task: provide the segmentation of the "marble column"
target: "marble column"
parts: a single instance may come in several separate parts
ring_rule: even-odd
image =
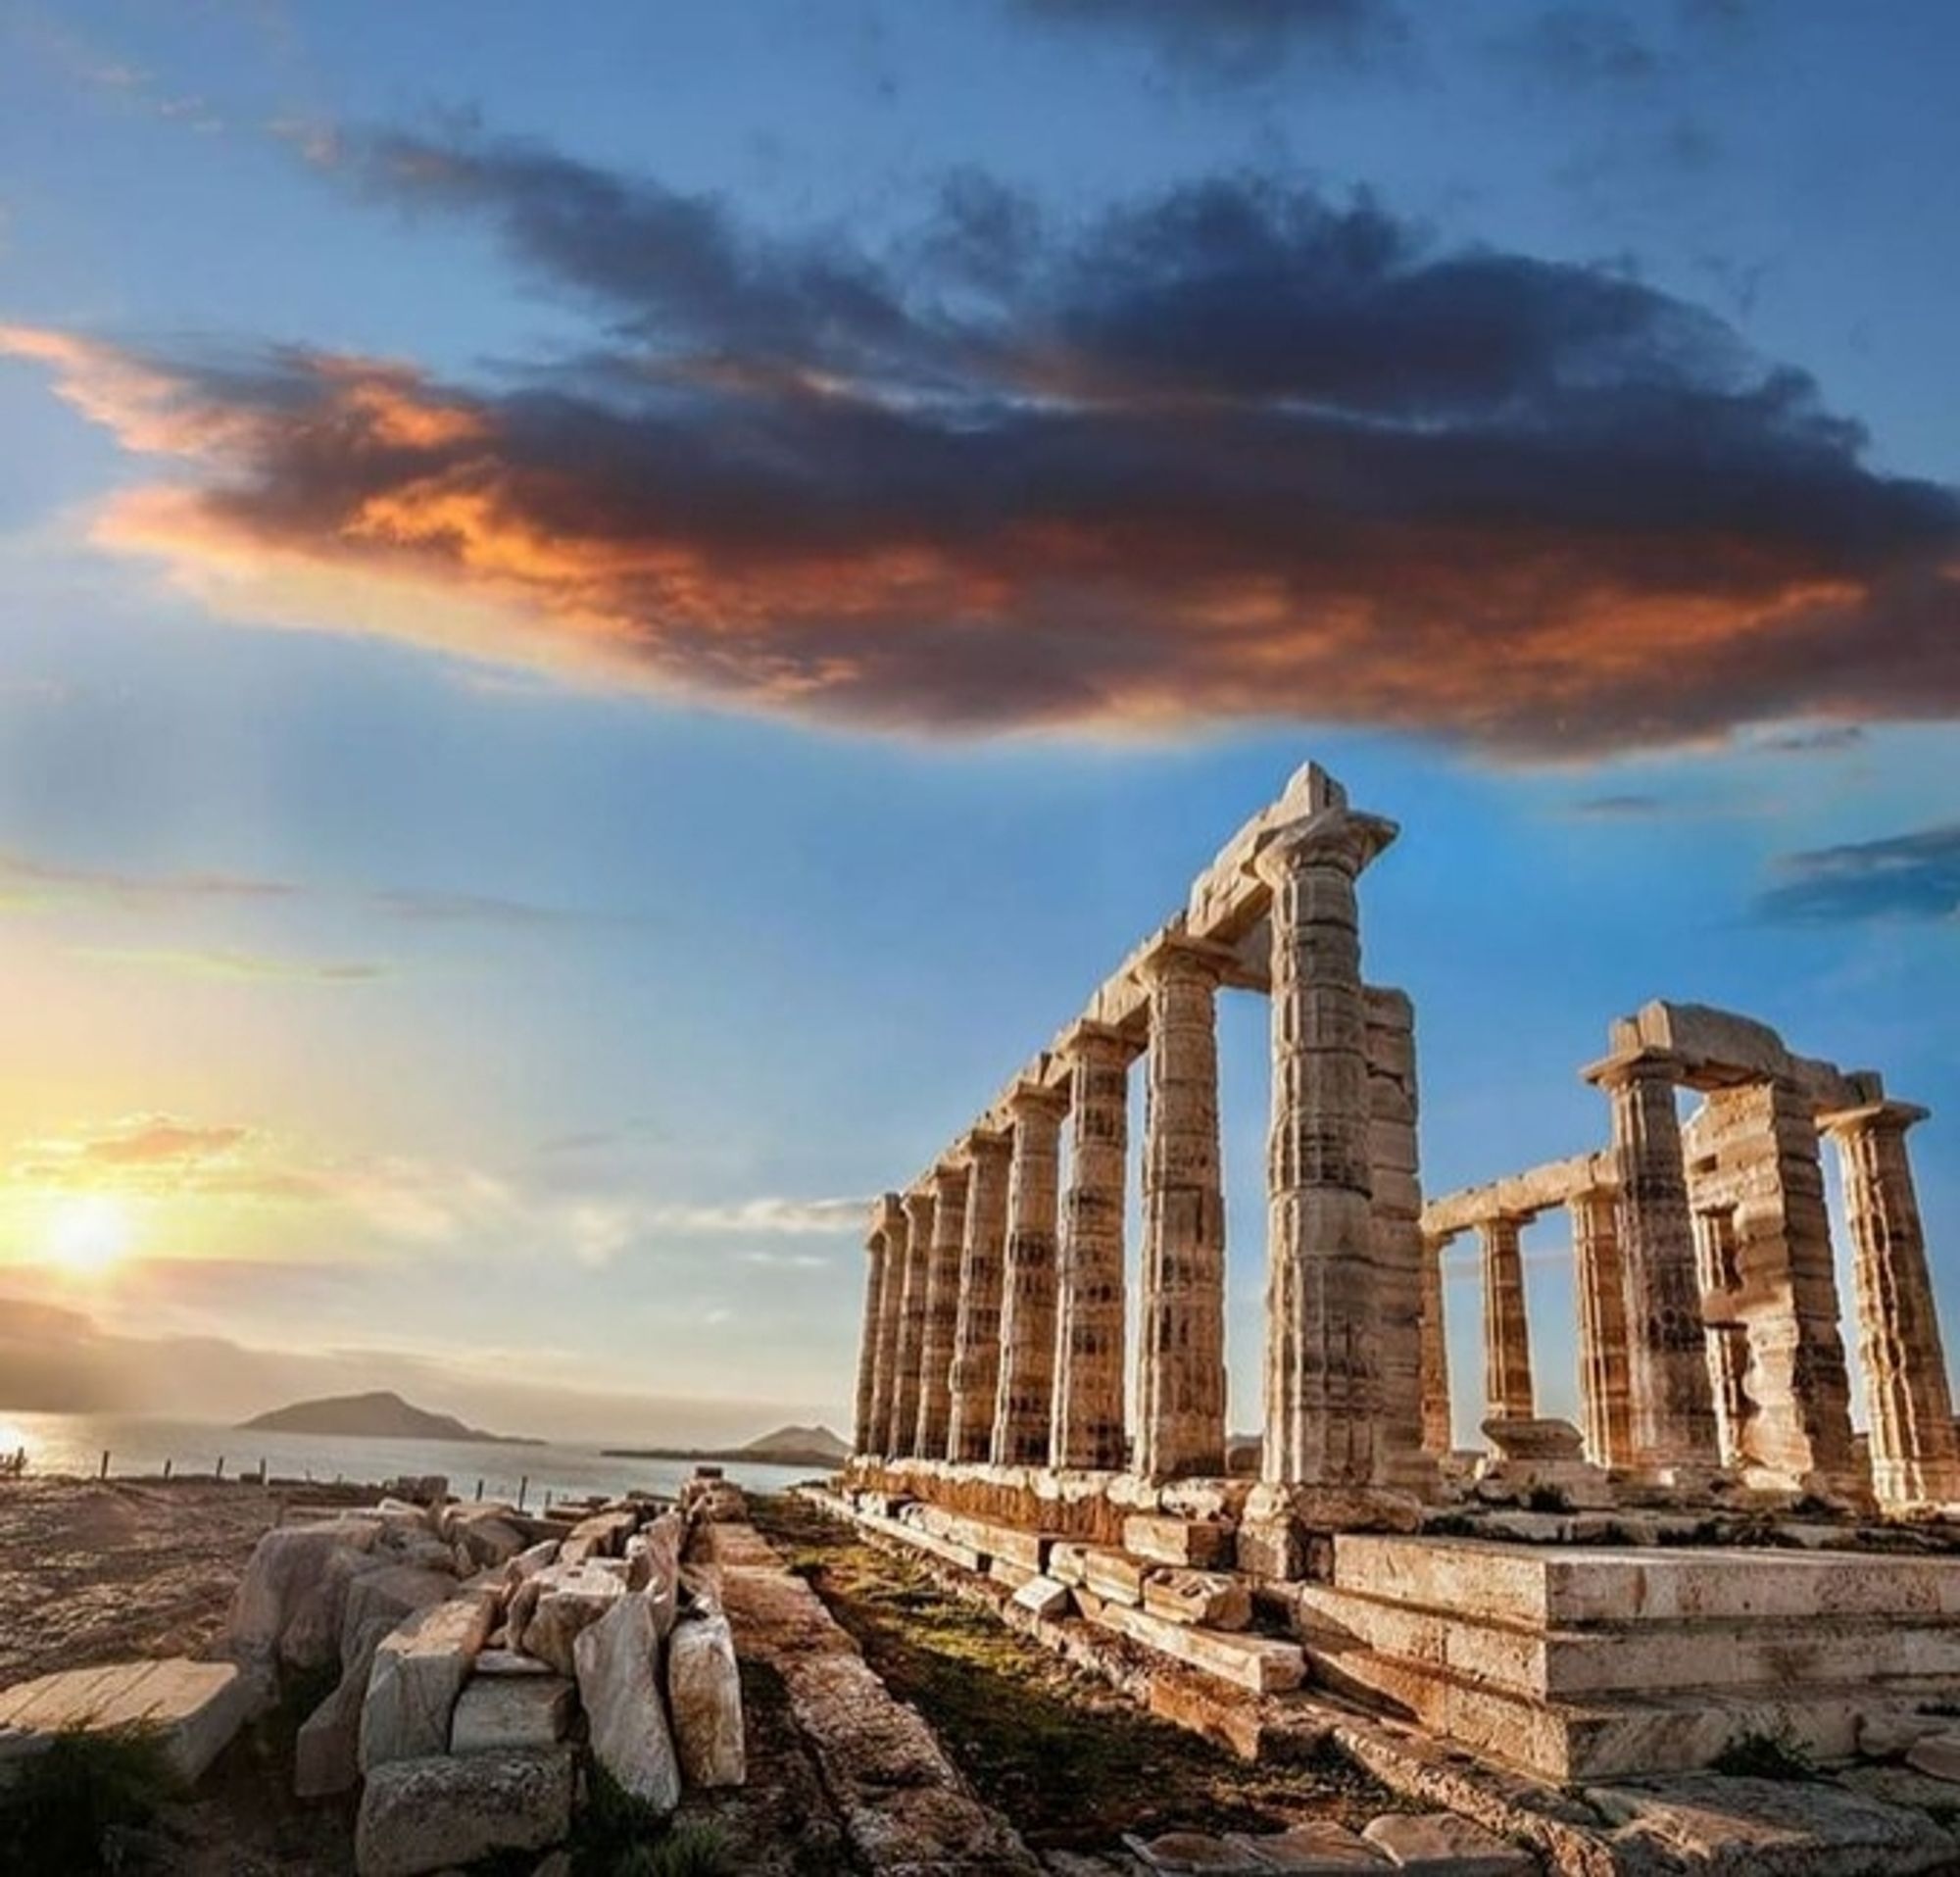
[[[1608,1059],[1587,1070],[1587,1079],[1606,1090],[1611,1102],[1613,1161],[1618,1187],[1616,1217],[1626,1298],[1632,1447],[1635,1463],[1650,1467],[1716,1467],[1720,1455],[1675,1092],[1679,1062],[1663,1051],[1643,1050]]]
[[[1364,986],[1368,1078],[1371,1204],[1375,1225],[1375,1320],[1383,1448],[1379,1476],[1388,1483],[1424,1493],[1433,1490],[1437,1477],[1435,1456],[1424,1449],[1423,1347],[1424,1284],[1414,1016],[1411,1000],[1399,989]]]
[[[1009,1179],[1004,1289],[1001,1324],[1001,1367],[990,1457],[995,1464],[1044,1466],[1049,1463],[1055,1336],[1057,1201],[1060,1121],[1068,1103],[1061,1093],[1031,1082],[1019,1085],[1006,1101],[1014,1137]]]
[[[1614,1197],[1609,1191],[1593,1190],[1577,1195],[1568,1204],[1573,1238],[1578,1310],[1581,1416],[1586,1456],[1596,1466],[1620,1466],[1631,1461],[1631,1441],[1625,1288],[1618,1244]]]
[[[1453,1451],[1453,1411],[1449,1385],[1443,1255],[1449,1239],[1446,1235],[1424,1234],[1422,1238],[1422,1309],[1420,1356],[1422,1451],[1438,1459]]]
[[[964,1216],[969,1176],[966,1165],[950,1160],[934,1168],[934,1221],[920,1359],[921,1374],[915,1451],[924,1459],[947,1458],[952,1398],[951,1377],[964,1234]]]
[[[898,1195],[890,1193],[882,1196],[875,1212],[876,1229],[885,1241],[886,1253],[883,1271],[874,1392],[871,1451],[889,1457],[896,1453],[895,1417],[900,1339],[904,1308],[904,1289],[909,1242],[908,1224]]]
[[[952,1374],[952,1402],[948,1441],[948,1457],[955,1461],[985,1462],[990,1457],[998,1388],[1008,1192],[1012,1144],[1009,1133],[976,1128],[965,1143],[971,1171],[966,1204]]]
[[[1380,1477],[1382,1402],[1374,1342],[1376,1299],[1363,1002],[1355,884],[1359,872],[1396,835],[1393,823],[1352,813],[1338,802],[1270,835],[1251,863],[1270,890],[1273,1083],[1268,1155],[1269,1228],[1263,1477],[1271,1485],[1371,1485]]]
[[[1513,1215],[1499,1215],[1477,1222],[1483,1262],[1485,1412],[1488,1419],[1528,1419],[1535,1415],[1535,1399],[1520,1237],[1524,1219]]]
[[[1136,1049],[1120,1032],[1086,1020],[1075,1023],[1062,1040],[1061,1052],[1069,1066],[1071,1182],[1062,1202],[1058,1267],[1056,1352],[1051,1450],[1054,1466],[1120,1471],[1128,1458],[1125,1419],[1125,1181],[1127,1158],[1128,1067]]]
[[[934,1196],[930,1190],[915,1189],[903,1196],[907,1237],[898,1346],[896,1351],[891,1456],[911,1457],[918,1453],[916,1438],[921,1388],[923,1345],[934,1220]]]
[[[888,1247],[882,1230],[874,1230],[866,1242],[866,1280],[856,1389],[853,1450],[860,1456],[874,1451],[878,1436],[873,1435],[875,1392],[880,1319]]]
[[[1215,1002],[1223,955],[1219,949],[1171,934],[1149,955],[1140,968],[1149,996],[1150,1044],[1148,1054],[1137,1442],[1134,1471],[1151,1479],[1222,1475],[1225,1470],[1227,1385],[1224,1331],[1226,1274],[1224,1203],[1222,1195]]]
[[[1895,1101],[1884,1101],[1821,1117],[1841,1156],[1845,1206],[1854,1248],[1853,1269],[1874,1489],[1884,1505],[1896,1507],[1960,1502],[1960,1444],[1956,1438],[1946,1366],[1906,1138],[1907,1129],[1926,1117],[1928,1111]]]

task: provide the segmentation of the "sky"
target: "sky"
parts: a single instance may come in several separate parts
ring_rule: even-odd
[[[0,0],[0,1408],[240,1415],[308,1390],[370,1385],[526,1434],[685,1438],[848,1414],[862,1293],[864,1202],[927,1165],[1308,756],[1403,833],[1362,882],[1366,973],[1416,1000],[1425,1185],[1437,1193],[1600,1144],[1604,1107],[1577,1077],[1616,1017],[1654,996],[1740,1009],[1935,1111],[1913,1142],[1940,1299],[1960,1324],[1960,404],[1951,375],[1959,15],[1933,0],[1855,10],[1808,1],[801,0],[531,8]],[[1234,1425],[1257,1425],[1267,1014],[1239,994],[1221,1008]],[[1526,1236],[1542,1407],[1573,1410],[1570,1254],[1559,1218]],[[1475,1426],[1477,1272],[1459,1245],[1447,1287],[1460,1435]]]

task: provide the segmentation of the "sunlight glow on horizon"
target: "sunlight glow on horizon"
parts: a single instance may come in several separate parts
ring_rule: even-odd
[[[100,1277],[122,1261],[130,1249],[135,1232],[126,1205],[108,1195],[86,1195],[61,1201],[54,1210],[43,1244],[45,1260],[71,1275],[87,1278]]]

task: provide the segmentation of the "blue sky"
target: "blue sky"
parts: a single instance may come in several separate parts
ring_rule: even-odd
[[[1740,1007],[1936,1111],[1915,1144],[1947,1314],[1960,1221],[1955,439],[1948,327],[1960,273],[1943,189],[1960,138],[1942,90],[1960,28],[1943,7],[1473,5],[1044,0],[759,5],[591,8],[564,20],[459,7],[65,6],[0,10],[0,953],[7,978],[0,1256],[43,1341],[188,1337],[304,1357],[294,1374],[406,1380],[437,1405],[549,1431],[637,1434],[845,1409],[862,1281],[854,1201],[910,1177],[1181,894],[1191,871],[1310,754],[1405,831],[1365,883],[1367,970],[1417,999],[1426,1183],[1439,1192],[1599,1141],[1604,1111],[1576,1078],[1613,1017],[1653,995]],[[1262,1250],[1263,1010],[1225,1010],[1235,1422],[1253,1424]],[[1545,1405],[1570,1406],[1569,1281],[1556,1220],[1528,1240]],[[228,1412],[263,1382],[217,1358],[160,1405]],[[1465,1415],[1476,1326],[1468,1266],[1451,1292]]]

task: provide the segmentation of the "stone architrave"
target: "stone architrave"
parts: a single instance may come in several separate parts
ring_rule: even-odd
[[[874,1230],[886,1248],[881,1272],[874,1362],[871,1430],[868,1451],[882,1455],[891,1452],[892,1420],[904,1278],[908,1237],[907,1224],[896,1193],[883,1195],[874,1213]]]
[[[1929,1111],[1899,1102],[1882,1101],[1821,1117],[1840,1150],[1846,1210],[1854,1250],[1854,1291],[1858,1310],[1874,1491],[1889,1507],[1960,1502],[1960,1459],[1942,1342],[1930,1277],[1924,1234],[1905,1135]]]
[[[1056,1467],[1118,1471],[1126,1461],[1124,1222],[1129,1063],[1134,1048],[1119,1032],[1087,1021],[1075,1023],[1061,1043],[1069,1067],[1072,1179],[1062,1203],[1057,1283],[1056,1346],[1051,1453]]]
[[[934,1221],[921,1346],[918,1414],[914,1453],[927,1460],[947,1458],[951,1407],[951,1375],[957,1311],[968,1177],[966,1165],[948,1161],[933,1170]]]
[[[949,1458],[961,1462],[986,1462],[991,1452],[1000,1367],[1001,1328],[1012,1139],[1007,1132],[976,1128],[967,1138],[966,1149],[970,1167],[952,1368],[952,1402],[947,1450]]]
[[[1648,1467],[1715,1467],[1720,1455],[1675,1092],[1679,1060],[1664,1051],[1641,1049],[1609,1058],[1586,1070],[1586,1079],[1606,1090],[1611,1101],[1613,1164],[1618,1185],[1617,1222],[1626,1297],[1632,1441],[1635,1463]]]
[[[1272,832],[1250,863],[1270,891],[1273,1085],[1268,1166],[1269,1229],[1263,1475],[1270,1485],[1373,1484],[1382,1472],[1381,1395],[1375,1344],[1375,1252],[1370,1168],[1365,1032],[1355,885],[1359,872],[1396,835],[1394,823],[1349,812],[1337,796],[1325,809]]]
[[[1150,1032],[1143,1181],[1144,1216],[1136,1472],[1149,1479],[1218,1475],[1225,1471],[1227,1386],[1224,1330],[1226,1255],[1221,1164],[1215,1002],[1223,953],[1172,933],[1152,950],[1139,968],[1148,990]]]
[[[997,1465],[1046,1465],[1049,1461],[1055,1333],[1057,1203],[1060,1120],[1066,1110],[1066,1096],[1036,1083],[1024,1081],[1006,1099],[1013,1136],[1001,1341],[1001,1371],[990,1458]]]
[[[888,1249],[883,1231],[874,1231],[867,1241],[866,1280],[855,1401],[854,1451],[862,1455],[876,1450],[878,1443],[873,1434],[880,1310],[883,1300]]]
[[[1482,1250],[1484,1288],[1484,1335],[1486,1417],[1498,1420],[1530,1420],[1536,1411],[1520,1238],[1523,1218],[1501,1214],[1480,1221],[1477,1228]]]
[[[1442,1259],[1450,1235],[1428,1233],[1422,1239],[1421,1400],[1423,1452],[1437,1458],[1447,1455],[1453,1450],[1453,1416],[1449,1383],[1445,1294]]]
[[[934,1225],[934,1195],[929,1191],[914,1189],[904,1196],[902,1204],[906,1219],[906,1249],[895,1364],[891,1457],[908,1457],[917,1453],[916,1436],[921,1393],[923,1346]]]
[[[1618,1241],[1614,1199],[1610,1192],[1593,1188],[1571,1199],[1568,1210],[1573,1237],[1579,1327],[1581,1415],[1586,1457],[1594,1466],[1626,1466],[1632,1458],[1628,1376],[1626,1299]]]

